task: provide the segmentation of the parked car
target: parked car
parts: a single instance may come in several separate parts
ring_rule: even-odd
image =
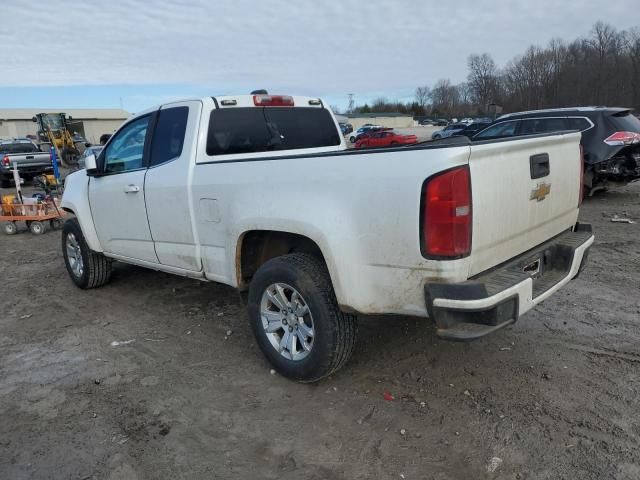
[[[471,138],[477,133],[482,130],[489,126],[493,122],[489,121],[475,121],[469,124],[460,132],[454,135],[462,135]]]
[[[473,136],[473,140],[482,140],[572,130],[578,130],[582,132],[581,144],[584,150],[585,173],[584,178],[586,188],[591,194],[610,185],[624,184],[640,179],[640,121],[627,108],[593,107],[581,107],[521,112],[502,116],[492,125]]]
[[[353,132],[353,126],[349,123],[340,122],[339,125],[343,134],[343,135],[347,135],[352,132]]]
[[[576,223],[579,215],[581,158],[578,132],[479,144],[423,145],[356,152],[349,151],[327,104],[314,98],[258,94],[216,97],[174,102],[138,113],[121,126],[97,158],[86,156],[86,169],[67,176],[61,207],[72,215],[62,228],[62,254],[70,279],[83,290],[102,286],[109,281],[114,260],[196,279],[225,283],[238,289],[247,305],[249,321],[259,347],[279,373],[300,381],[315,381],[341,368],[353,352],[358,314],[391,314],[430,317],[437,325],[437,336],[452,340],[473,340],[512,324],[522,315],[560,289],[579,273],[594,238],[589,225]],[[541,152],[545,152],[545,163],[530,163]],[[83,297],[90,310],[91,295]],[[254,362],[252,355],[240,361]]]
[[[14,163],[17,163],[18,172],[23,179],[30,180],[35,176],[48,172],[52,169],[52,164],[50,154],[42,151],[28,139],[11,139],[9,140],[0,141],[0,185],[4,188],[10,187],[13,176],[12,172]]]
[[[473,124],[474,120],[475,119],[468,117],[461,119],[459,123],[463,123],[467,125]]]
[[[393,131],[376,131],[362,136],[355,144],[355,148],[376,147],[390,146],[402,144],[412,144],[417,143],[417,135],[405,135],[399,134]]]
[[[111,136],[113,135],[109,133],[105,134],[102,134],[99,139],[99,142],[102,146],[106,144]]]
[[[439,130],[433,133],[431,137],[434,140],[451,137],[462,132],[468,125],[461,123],[454,123],[447,126],[442,130]]]
[[[349,138],[350,142],[354,143],[362,137],[362,136],[374,131],[378,131],[383,129],[384,127],[378,125],[366,124],[358,129],[354,132],[352,132]]]

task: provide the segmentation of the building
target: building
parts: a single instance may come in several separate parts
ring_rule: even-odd
[[[370,113],[366,114],[362,113],[347,114],[347,121],[353,125],[354,129],[357,129],[367,123],[392,128],[407,128],[415,126],[413,116],[409,114],[395,113]]]
[[[122,109],[58,109],[60,110],[29,108],[7,109],[0,108],[0,139],[15,137],[26,137],[35,138],[37,131],[37,124],[31,120],[37,113],[58,113],[63,112],[72,119],[69,125],[72,134],[76,133],[82,136],[90,143],[97,144],[101,135],[107,133],[113,133],[131,114]]]

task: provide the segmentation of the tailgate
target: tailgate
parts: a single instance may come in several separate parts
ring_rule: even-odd
[[[469,162],[472,186],[473,226],[469,276],[473,276],[512,258],[548,240],[573,226],[577,221],[581,181],[582,161],[579,148],[580,138],[579,132],[558,135],[529,137],[510,140],[472,144]]]
[[[37,152],[32,153],[28,153],[10,154],[4,156],[9,158],[9,168],[12,168],[15,161],[19,168],[34,167],[46,166],[51,165],[51,159],[49,153]]]

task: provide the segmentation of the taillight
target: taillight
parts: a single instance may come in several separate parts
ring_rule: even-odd
[[[294,102],[293,97],[289,96],[277,95],[253,95],[254,105],[259,106],[294,106]]]
[[[471,250],[472,234],[472,206],[470,172],[468,166],[462,166],[438,174],[428,179],[423,186],[421,213],[421,248],[423,256],[430,258],[461,258],[469,255]]]
[[[2,162],[5,167],[9,167],[10,165],[10,160],[9,156],[4,156]]]
[[[634,132],[623,131],[621,132],[617,132],[613,134],[603,141],[608,145],[613,146],[620,146],[629,145],[633,144],[640,143],[640,133]]]
[[[580,155],[579,159],[580,165],[580,186],[579,207],[582,203],[584,198],[584,164],[585,166],[584,150],[583,146],[580,144]]]

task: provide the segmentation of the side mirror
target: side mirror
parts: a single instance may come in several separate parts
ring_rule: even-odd
[[[38,120],[36,116],[32,117],[32,122],[37,123]]]
[[[98,174],[97,161],[95,154],[91,154],[86,156],[84,160],[85,168],[86,172],[88,176],[94,176]]]

